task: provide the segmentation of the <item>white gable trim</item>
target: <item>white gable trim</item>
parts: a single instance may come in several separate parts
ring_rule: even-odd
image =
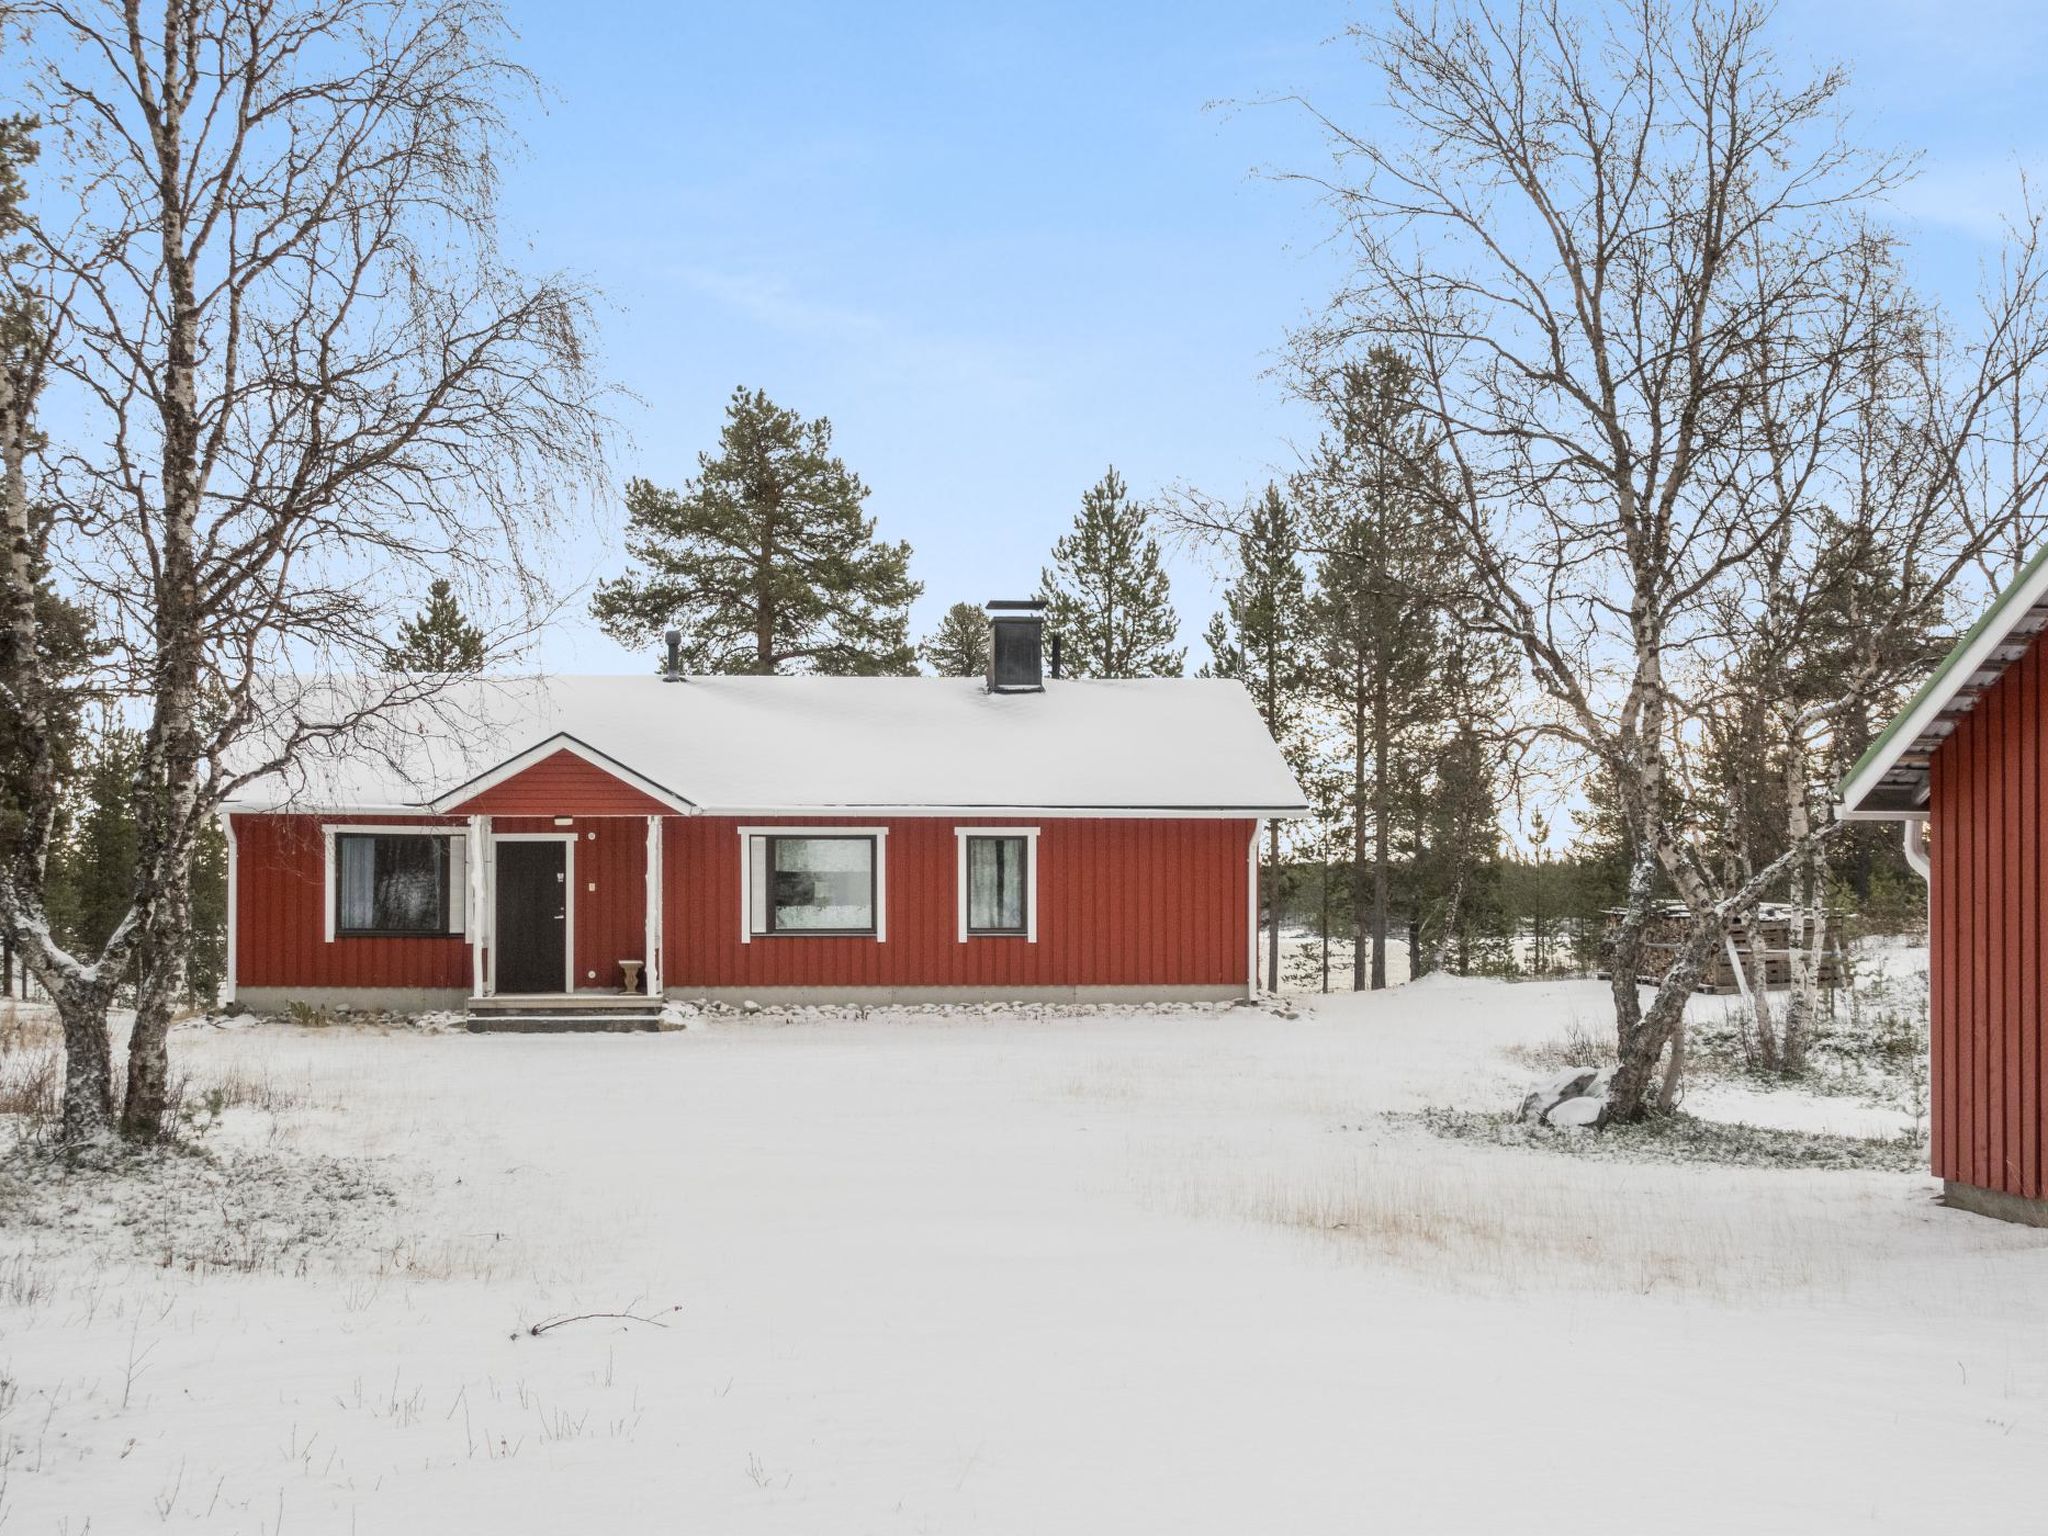
[[[444,813],[504,783],[538,763],[564,750],[682,814],[696,814],[699,808],[680,795],[567,733],[557,733],[427,803],[430,809]]]

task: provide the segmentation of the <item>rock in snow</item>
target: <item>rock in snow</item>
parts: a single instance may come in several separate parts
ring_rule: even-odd
[[[1518,1118],[1524,1121],[1583,1128],[1595,1125],[1604,1110],[1611,1071],[1593,1067],[1574,1067],[1561,1072],[1527,1095],[1522,1103]]]
[[[1597,1123],[1606,1106],[1604,1094],[1598,1097],[1587,1095],[1567,1099],[1553,1106],[1546,1118],[1548,1125],[1589,1129]]]
[[[1599,1074],[1597,1067],[1568,1068],[1550,1079],[1526,1096],[1520,1109],[1519,1118],[1525,1121],[1544,1121],[1552,1109],[1559,1103],[1585,1094]]]

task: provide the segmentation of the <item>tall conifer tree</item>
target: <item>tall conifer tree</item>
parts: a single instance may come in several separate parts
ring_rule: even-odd
[[[1126,483],[1113,467],[1085,494],[1072,531],[1054,542],[1051,565],[1042,572],[1040,596],[1046,600],[1045,629],[1061,638],[1063,669],[1070,676],[1098,678],[1180,676],[1186,652],[1173,644],[1179,629],[1157,539],[1150,534],[1148,508],[1131,498]]]
[[[807,422],[757,390],[738,389],[729,401],[717,451],[699,453],[699,471],[678,493],[637,478],[627,484],[627,548],[639,569],[599,586],[591,610],[608,635],[637,648],[672,626],[679,629],[684,668],[707,673],[811,672],[838,675],[906,674],[914,669],[915,654],[908,637],[908,608],[923,588],[909,576],[909,544],[877,541],[875,520],[864,511],[869,489],[832,451],[832,426],[826,417]]]
[[[1295,509],[1277,485],[1270,484],[1253,504],[1231,549],[1234,566],[1221,611],[1213,616],[1204,637],[1212,654],[1204,675],[1233,678],[1245,684],[1271,735],[1300,773],[1305,750],[1298,728],[1309,676],[1306,583],[1300,559],[1300,530]],[[1269,916],[1266,977],[1269,989],[1277,990],[1280,958],[1279,920],[1281,825],[1276,819],[1268,824],[1264,903]]]
[[[1387,985],[1386,948],[1396,821],[1395,792],[1407,759],[1442,738],[1452,705],[1443,675],[1453,629],[1446,596],[1458,569],[1456,554],[1432,508],[1428,478],[1438,471],[1433,450],[1412,409],[1412,370],[1397,353],[1379,347],[1341,372],[1326,433],[1301,480],[1318,559],[1316,596],[1311,607],[1318,692],[1342,724],[1349,761],[1350,796],[1345,810],[1352,847],[1355,988]]]

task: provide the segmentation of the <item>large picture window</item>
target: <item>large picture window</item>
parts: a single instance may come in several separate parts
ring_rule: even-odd
[[[871,835],[804,835],[763,834],[750,837],[751,931],[756,935],[869,935],[877,933],[877,840]]]
[[[1024,836],[1006,835],[998,836],[971,836],[966,839],[967,929],[971,935],[1022,935],[1027,932],[1029,840]]]
[[[445,935],[451,931],[450,863],[451,839],[444,835],[365,834],[352,833],[335,836],[335,928],[343,937]]]

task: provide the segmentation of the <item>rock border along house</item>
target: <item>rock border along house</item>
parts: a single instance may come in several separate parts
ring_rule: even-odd
[[[464,685],[240,795],[223,810],[228,842],[228,1000],[262,1012],[287,1006],[570,1010],[635,994],[757,1002],[1222,999],[1256,990],[1258,838],[1266,818],[1302,815],[1304,798],[1241,685],[1220,679],[1075,680],[1044,675],[1040,603],[990,604],[993,661],[988,679],[680,676],[493,679]]]

